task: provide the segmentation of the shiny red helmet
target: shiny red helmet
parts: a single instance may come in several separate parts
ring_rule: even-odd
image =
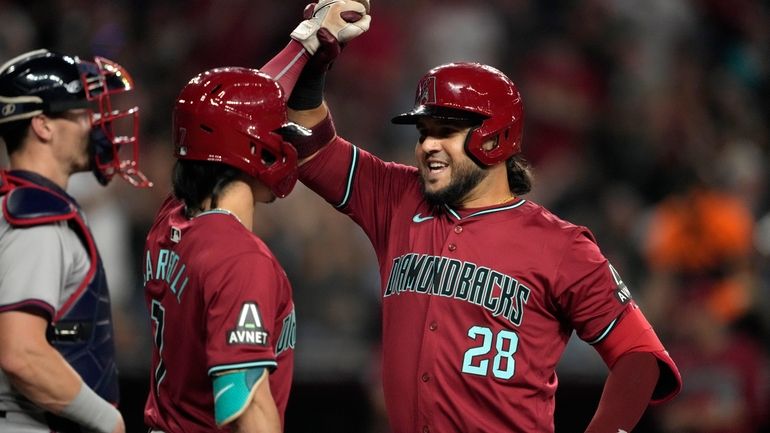
[[[213,161],[223,163],[239,169],[264,183],[277,197],[284,197],[290,193],[297,181],[297,154],[294,148],[283,139],[284,134],[310,135],[308,130],[288,121],[283,91],[279,84],[267,75],[257,70],[237,67],[228,67],[206,71],[193,78],[182,90],[177,100],[173,114],[173,133],[176,157],[183,160]]]
[[[417,88],[413,110],[393,118],[392,122],[398,124],[416,124],[420,117],[430,117],[451,120],[478,121],[479,126],[473,127],[466,138],[465,147],[467,153],[480,165],[491,166],[504,161],[521,151],[521,144],[523,132],[523,105],[521,96],[515,84],[504,74],[493,67],[476,63],[450,63],[433,68],[422,77]],[[488,139],[497,138],[497,147],[487,150],[482,146]]]

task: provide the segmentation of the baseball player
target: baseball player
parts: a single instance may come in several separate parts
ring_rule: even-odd
[[[205,72],[192,79],[180,94],[174,110],[173,125],[176,162],[172,178],[174,192],[161,207],[147,238],[144,261],[144,282],[147,306],[152,320],[155,345],[152,359],[151,388],[145,409],[145,421],[152,431],[169,433],[225,431],[248,432],[281,432],[292,376],[297,323],[287,275],[265,244],[251,232],[255,205],[288,195],[297,181],[297,155],[284,136],[307,135],[310,131],[287,121],[286,100],[307,62],[320,44],[316,35],[322,27],[327,41],[349,40],[368,30],[369,17],[360,2],[334,0],[330,6],[301,22],[292,34],[292,41],[260,71],[242,68],[221,68]]]
[[[292,378],[296,325],[291,289],[286,274],[266,245],[251,232],[255,204],[270,202],[291,192],[297,180],[297,155],[284,136],[307,135],[309,131],[287,120],[286,100],[309,59],[319,46],[317,34],[321,28],[326,41],[349,40],[368,30],[369,17],[360,2],[333,0],[335,4],[301,22],[292,34],[292,41],[260,71],[242,68],[219,68],[201,74],[191,80],[180,93],[174,110],[173,125],[176,162],[172,178],[174,193],[163,203],[147,238],[144,261],[145,296],[154,335],[150,392],[145,409],[145,422],[154,432],[181,433],[224,431],[272,433],[283,431],[285,410]]]
[[[589,230],[562,220],[539,205],[522,197],[532,187],[529,169],[520,155],[523,124],[523,105],[518,89],[508,77],[492,67],[473,63],[451,63],[434,68],[419,80],[413,110],[393,118],[393,123],[417,125],[416,167],[385,162],[336,135],[327,107],[322,101],[322,86],[307,86],[299,81],[290,101],[289,118],[313,129],[311,137],[294,140],[301,161],[300,180],[361,226],[374,246],[380,266],[383,316],[383,384],[390,425],[396,433],[433,432],[552,432],[557,379],[554,369],[573,331],[596,349],[611,370],[601,400],[587,431],[613,433],[631,431],[649,403],[660,403],[673,397],[682,385],[678,370],[633,299],[618,272],[602,254]],[[319,51],[334,54],[338,49],[322,47]]]
[[[252,233],[254,206],[288,195],[296,181],[296,153],[281,135],[305,130],[287,121],[283,89],[272,79],[259,71],[242,68],[221,68],[205,72],[192,79],[180,92],[173,114],[174,147],[177,160],[172,176],[173,194],[164,202],[148,235],[144,260],[144,281],[146,304],[151,318],[155,344],[152,356],[151,386],[145,410],[145,422],[154,430],[168,433],[225,431],[272,432],[280,432],[292,378],[296,323],[291,288],[284,271],[264,242]]]
[[[101,260],[92,236],[78,203],[64,191],[73,173],[92,170],[100,184],[107,184],[116,173],[140,188],[151,184],[137,169],[138,142],[136,136],[118,136],[114,125],[121,123],[134,131],[139,109],[120,110],[111,103],[111,96],[131,90],[133,86],[131,75],[117,63],[98,57],[91,61],[38,49],[21,55],[0,66],[0,132],[10,159],[10,170],[0,170],[0,345],[0,432],[124,432],[124,422],[116,407],[119,400],[109,293]],[[119,160],[120,149],[134,156],[132,160]]]

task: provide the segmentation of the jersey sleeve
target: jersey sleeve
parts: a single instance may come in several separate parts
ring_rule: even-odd
[[[64,241],[64,232],[69,230],[57,224],[49,224],[22,228],[9,229],[0,239],[0,311],[18,310],[33,311],[46,317],[51,321],[60,302],[67,276],[72,274],[73,268],[78,267],[82,268],[85,263],[76,263],[73,254],[67,254],[67,245]]]
[[[558,264],[554,284],[554,298],[565,318],[574,329],[579,337],[590,344],[595,344],[601,341],[614,327],[626,305],[632,301],[628,290],[616,271],[602,254],[589,231],[583,228],[577,228],[565,247],[561,260]]]
[[[418,175],[416,168],[391,162],[385,162],[370,153],[355,146],[339,137],[335,137],[331,142],[318,152],[316,156],[300,167],[300,180],[337,209],[347,215],[362,227],[378,250],[386,239],[392,214],[405,193],[420,185],[416,181]]]
[[[617,271],[601,253],[589,231],[579,227],[566,248],[557,272],[555,288],[556,301],[569,322],[581,339],[593,345],[610,369],[623,354],[635,352],[649,352],[658,360],[660,375],[650,403],[656,404],[669,400],[681,390],[681,377],[677,368],[650,325],[632,299],[629,291]]]
[[[677,366],[661,342],[650,324],[636,305],[631,304],[626,307],[618,321],[617,325],[598,343],[593,346],[611,369],[623,355],[635,352],[644,352],[652,354],[657,360],[660,373],[650,401],[651,404],[658,404],[666,402],[680,392],[682,385],[682,378]]]
[[[244,253],[221,264],[209,273],[204,284],[204,300],[207,313],[206,322],[206,342],[207,365],[210,376],[228,371],[247,369],[258,367],[274,369],[277,365],[274,349],[270,343],[276,321],[278,294],[281,287],[279,275],[271,259],[256,253]]]

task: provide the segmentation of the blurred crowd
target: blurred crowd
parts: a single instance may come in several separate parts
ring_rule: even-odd
[[[477,61],[499,67],[519,85],[525,102],[524,153],[535,168],[535,188],[528,198],[548,207],[557,215],[590,228],[679,365],[685,385],[679,398],[651,412],[653,431],[699,433],[750,433],[770,430],[770,178],[770,2],[757,0],[374,0],[371,31],[348,46],[329,74],[327,94],[340,135],[388,160],[411,163],[417,131],[390,126],[389,118],[411,107],[417,80],[430,67],[451,61]],[[89,175],[77,175],[69,187],[85,206],[105,263],[115,305],[121,372],[128,377],[145,378],[149,367],[149,322],[143,303],[139,266],[145,236],[160,202],[169,191],[171,165],[170,118],[176,92],[196,73],[215,66],[260,66],[289,41],[288,35],[300,19],[305,2],[297,0],[276,2],[237,0],[50,0],[30,2],[0,0],[0,63],[27,50],[43,47],[86,57],[100,55],[118,61],[132,73],[137,84],[132,101],[141,107],[141,165],[156,187],[139,192],[118,181],[101,190]],[[300,185],[290,197],[259,208],[256,231],[277,254],[293,285],[298,318],[296,383],[354,382],[371,391],[370,432],[388,431],[375,423],[378,407],[379,279],[374,255],[362,231]],[[563,385],[577,379],[602,384],[606,369],[586,345],[570,344],[559,370]]]

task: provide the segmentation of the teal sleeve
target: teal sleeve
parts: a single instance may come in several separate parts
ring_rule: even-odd
[[[215,419],[217,426],[221,426],[231,422],[241,415],[251,400],[255,385],[267,369],[260,367],[254,367],[242,370],[235,370],[216,375],[212,377],[214,398],[215,414]]]

